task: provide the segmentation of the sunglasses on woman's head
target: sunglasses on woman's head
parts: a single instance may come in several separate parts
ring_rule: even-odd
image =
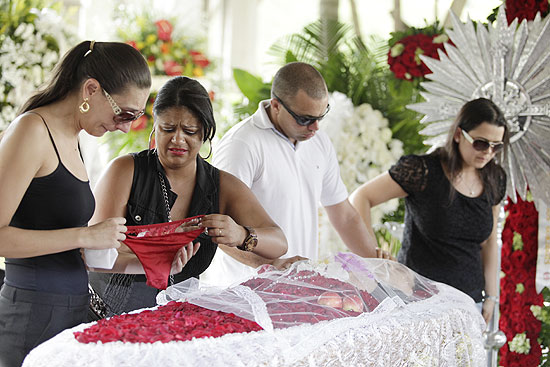
[[[491,142],[481,139],[475,139],[468,134],[464,129],[461,129],[463,135],[468,142],[472,144],[473,148],[478,151],[485,151],[491,148],[494,153],[498,153],[504,146],[504,142]]]
[[[289,113],[295,120],[299,125],[304,126],[308,126],[314,123],[323,119],[327,114],[330,110],[330,105],[327,105],[327,108],[323,115],[319,116],[305,116],[299,115],[292,111],[279,97],[274,94],[273,94],[275,98]]]
[[[134,121],[141,117],[144,113],[144,110],[136,112],[128,110],[124,110],[120,108],[109,94],[103,89],[104,94],[111,106],[115,115],[113,118],[113,121],[118,124],[121,124]]]

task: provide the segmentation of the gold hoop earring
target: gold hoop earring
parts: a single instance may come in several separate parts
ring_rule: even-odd
[[[88,102],[88,98],[85,98],[84,100],[79,107],[79,110],[81,114],[85,114],[86,113],[90,110],[90,106]]]
[[[211,156],[212,152],[212,142],[209,138],[208,142],[209,140],[209,152],[207,156],[205,157],[200,156],[200,152],[199,155],[203,160],[207,160]]]

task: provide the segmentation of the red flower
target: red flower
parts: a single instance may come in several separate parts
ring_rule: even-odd
[[[197,65],[202,68],[206,68],[210,63],[210,62],[201,52],[193,50],[189,52],[192,58],[193,63]]]
[[[540,360],[541,350],[537,340],[541,330],[541,322],[534,317],[530,309],[531,305],[543,305],[543,298],[541,294],[537,294],[535,288],[535,271],[537,248],[538,215],[533,203],[525,201],[518,197],[518,203],[513,203],[509,198],[509,203],[505,208],[508,213],[507,219],[502,234],[502,254],[501,264],[506,276],[501,279],[501,302],[500,307],[501,315],[499,323],[500,328],[510,341],[518,333],[526,332],[531,344],[530,353],[526,355],[510,352],[506,343],[500,350],[501,355],[499,364],[505,366],[537,366]],[[523,249],[513,251],[513,231],[522,235]],[[516,286],[519,282],[524,285],[523,293],[516,292]]]
[[[131,40],[132,41],[128,41],[125,43],[131,46],[137,50],[139,51],[139,48],[138,50],[137,45],[135,41]]]
[[[506,0],[506,16],[509,25],[516,17],[520,22],[524,19],[533,20],[539,11],[543,17],[548,13],[549,7],[548,0]]]
[[[131,126],[131,130],[137,131],[142,130],[147,127],[148,118],[146,115],[142,115],[140,118],[132,122]]]
[[[420,55],[428,56],[435,59],[439,59],[438,49],[444,50],[444,43],[434,43],[433,41],[436,35],[428,35],[420,33],[408,36],[401,39],[392,47],[388,53],[388,62],[390,68],[397,78],[402,79],[413,79],[410,77],[422,77],[431,72],[427,66],[420,60]]]
[[[407,69],[400,63],[396,62],[392,64],[391,63],[390,69],[395,75],[397,78],[402,79],[410,79],[410,73],[408,78],[404,75],[407,73]]]
[[[170,41],[173,28],[170,22],[166,20],[160,20],[154,23],[156,24],[157,30],[158,38],[163,41]]]
[[[168,60],[163,63],[165,71],[166,74],[170,76],[178,76],[182,75],[184,70],[183,66],[178,63],[177,62],[172,60]]]

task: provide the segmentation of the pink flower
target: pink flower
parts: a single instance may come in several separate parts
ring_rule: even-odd
[[[170,41],[173,28],[171,24],[168,20],[160,20],[154,23],[156,24],[157,30],[158,38],[163,41]]]
[[[202,68],[206,68],[210,63],[210,62],[201,52],[193,50],[189,52],[192,58],[193,63],[197,65]]]
[[[165,70],[165,73],[170,76],[179,76],[183,74],[184,69],[182,65],[177,62],[172,60],[167,60],[169,61],[164,61],[163,65]]]

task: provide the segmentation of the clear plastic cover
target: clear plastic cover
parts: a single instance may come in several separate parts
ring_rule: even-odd
[[[454,288],[435,282],[421,276],[398,262],[380,259],[365,259],[349,253],[340,253],[320,264],[312,264],[306,261],[296,262],[283,272],[268,264],[258,268],[255,276],[225,289],[213,287],[202,287],[195,278],[174,285],[159,294],[156,302],[163,304],[171,300],[184,300],[206,308],[232,313],[256,322],[266,330],[280,329],[303,324],[314,324],[319,322],[368,314],[375,314],[416,302],[427,300],[440,293],[442,287],[456,298],[462,298],[463,307],[471,310],[474,305],[471,299]]]

